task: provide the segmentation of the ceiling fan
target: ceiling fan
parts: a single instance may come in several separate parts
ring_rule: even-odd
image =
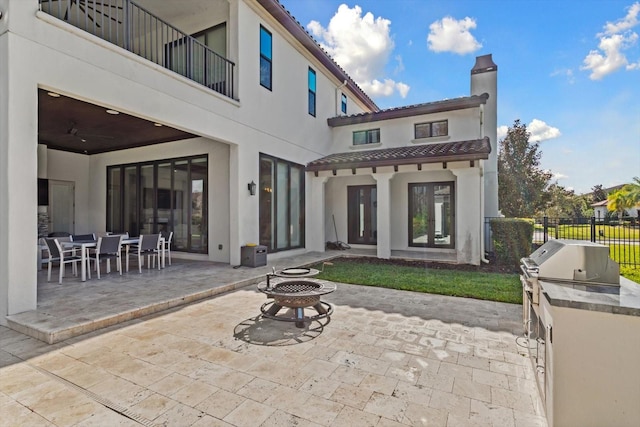
[[[110,140],[115,138],[109,135],[99,134],[93,134],[81,132],[78,128],[76,122],[72,120],[67,131],[67,135],[68,134],[79,139],[83,143],[89,140],[94,139],[108,139]]]

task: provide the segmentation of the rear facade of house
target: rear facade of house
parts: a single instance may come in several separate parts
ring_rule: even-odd
[[[317,44],[277,0],[203,0],[165,1],[143,0],[0,0],[0,295],[0,325],[6,316],[37,308],[37,238],[55,232],[79,233],[123,230],[132,235],[173,231],[173,256],[239,265],[241,248],[249,242],[267,246],[270,260],[300,252],[325,250],[326,241],[340,240],[384,258],[403,255],[461,263],[480,264],[483,252],[483,217],[497,215],[496,128],[497,67],[489,54],[477,58],[470,71],[470,96],[381,110]]]

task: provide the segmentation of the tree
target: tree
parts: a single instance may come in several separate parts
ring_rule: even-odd
[[[529,141],[530,134],[527,130],[525,125],[516,120],[503,140],[499,142],[498,162],[499,204],[501,212],[508,217],[531,217],[537,212],[543,210],[550,195],[545,191],[553,174],[540,169],[540,159],[542,154],[539,150],[539,144]]]
[[[612,212],[617,212],[619,219],[623,217],[626,210],[636,207],[640,205],[640,177],[634,177],[632,183],[627,184],[618,190],[608,195],[608,200],[607,209]]]
[[[587,197],[576,195],[573,190],[568,190],[556,182],[552,184],[546,189],[547,199],[544,210],[536,213],[537,216],[546,216],[556,218],[570,217],[573,218],[586,217],[590,209]]]
[[[607,200],[607,194],[603,187],[603,185],[599,184],[591,188],[592,192],[591,199],[593,203],[601,202],[602,201]]]

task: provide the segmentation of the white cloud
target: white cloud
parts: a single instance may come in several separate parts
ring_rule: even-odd
[[[402,97],[406,97],[409,89],[408,85],[384,77],[386,66],[394,49],[394,43],[390,34],[390,20],[380,17],[374,18],[373,14],[368,12],[362,17],[362,8],[356,5],[352,9],[342,3],[326,28],[316,21],[311,21],[306,27],[319,43],[348,74],[371,96],[389,96],[398,91]]]
[[[497,136],[498,140],[501,140],[505,138],[508,132],[509,127],[505,125],[504,125],[497,127]]]
[[[599,80],[608,75],[624,67],[628,70],[633,70],[640,69],[640,61],[630,63],[624,52],[636,43],[638,39],[638,34],[632,30],[636,26],[640,23],[638,16],[640,13],[640,1],[629,7],[627,15],[623,18],[614,23],[608,22],[604,25],[604,32],[596,34],[599,39],[598,49],[591,50],[584,59],[581,70],[591,70],[590,79],[595,80]]]
[[[476,21],[468,17],[458,21],[448,16],[439,21],[436,21],[430,25],[430,32],[427,39],[429,49],[436,52],[453,52],[461,55],[474,52],[482,47],[482,46],[469,31],[476,28]]]
[[[590,51],[583,61],[582,70],[591,70],[590,79],[595,80],[600,80],[605,76],[623,67],[628,66],[628,60],[622,51],[637,41],[638,37],[637,33],[632,33],[626,36],[619,34],[608,36],[602,36],[600,40],[599,49]]]
[[[572,69],[558,69],[560,70],[556,70],[550,74],[551,77],[562,76],[566,77],[569,84],[573,84],[575,83],[575,79],[574,74]]]
[[[538,142],[559,137],[561,133],[559,129],[551,126],[544,122],[538,119],[533,119],[527,126],[527,130],[530,135],[529,141],[534,142]],[[497,127],[497,136],[498,140],[504,139],[508,133],[509,127],[505,125]]]
[[[534,119],[527,126],[527,130],[530,134],[530,141],[534,142],[538,142],[559,137],[561,133],[559,129],[551,126],[544,122],[538,119]]]
[[[640,2],[637,2],[630,6],[627,15],[616,23],[612,23],[608,22],[605,25],[605,34],[616,34],[624,31],[629,30],[635,26],[639,23],[638,18],[639,13],[640,15]]]
[[[560,173],[554,173],[552,179],[556,180],[556,181],[561,179],[568,178],[568,176],[564,174]]]

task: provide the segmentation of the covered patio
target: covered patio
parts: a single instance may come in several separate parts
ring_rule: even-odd
[[[310,253],[278,259],[265,266],[253,268],[244,267],[234,268],[230,264],[174,258],[172,264],[161,270],[143,268],[140,275],[136,267],[120,275],[115,270],[99,279],[94,275],[92,279],[82,282],[80,276],[74,276],[69,265],[63,283],[59,285],[55,278],[47,282],[47,268],[38,271],[37,309],[7,316],[8,326],[17,331],[51,344],[127,321],[207,298],[261,281],[273,267],[280,268],[313,264],[343,253],[336,251],[323,253]],[[57,265],[54,269],[57,274]]]

